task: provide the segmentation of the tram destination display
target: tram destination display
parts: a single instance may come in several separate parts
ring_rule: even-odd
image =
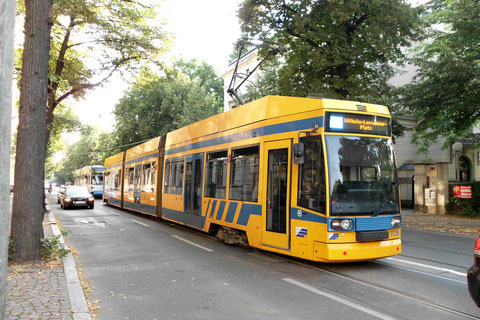
[[[387,136],[391,136],[391,123],[390,118],[370,115],[347,113],[338,113],[328,112],[326,115],[326,124],[325,129],[329,132],[355,133]]]

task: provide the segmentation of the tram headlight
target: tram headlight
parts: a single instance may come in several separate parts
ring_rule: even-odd
[[[395,216],[397,217],[393,217],[391,221],[391,226],[395,228],[396,227],[400,227],[401,223],[401,216]]]
[[[349,219],[335,219],[330,221],[330,226],[333,230],[340,231],[349,231],[353,229],[354,225],[353,220]]]

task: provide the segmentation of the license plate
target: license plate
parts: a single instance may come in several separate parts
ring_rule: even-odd
[[[75,201],[74,204],[79,205],[84,205],[87,203],[84,201]]]

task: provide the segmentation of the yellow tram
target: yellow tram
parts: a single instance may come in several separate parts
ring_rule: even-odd
[[[342,262],[375,259],[401,253],[401,220],[391,128],[391,116],[385,106],[338,100],[268,96],[261,99],[179,129],[108,158],[105,162],[105,201],[110,204],[151,215],[214,234],[227,243],[247,245],[261,249],[310,260],[328,262]]]

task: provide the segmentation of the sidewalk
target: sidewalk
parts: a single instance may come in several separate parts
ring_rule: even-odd
[[[52,262],[38,261],[34,263],[13,265],[8,267],[7,286],[7,299],[5,317],[9,320],[24,320],[28,319],[45,320],[92,320],[78,276],[72,253],[69,253],[62,261]],[[60,242],[64,243],[52,213],[45,215],[43,225],[45,237],[60,235]]]
[[[449,215],[439,215],[419,214],[415,214],[413,210],[406,209],[402,211],[402,227],[405,228],[415,229],[425,231],[441,232],[443,233],[454,234],[471,238],[475,238],[480,235],[480,218],[474,218],[460,217]]]

